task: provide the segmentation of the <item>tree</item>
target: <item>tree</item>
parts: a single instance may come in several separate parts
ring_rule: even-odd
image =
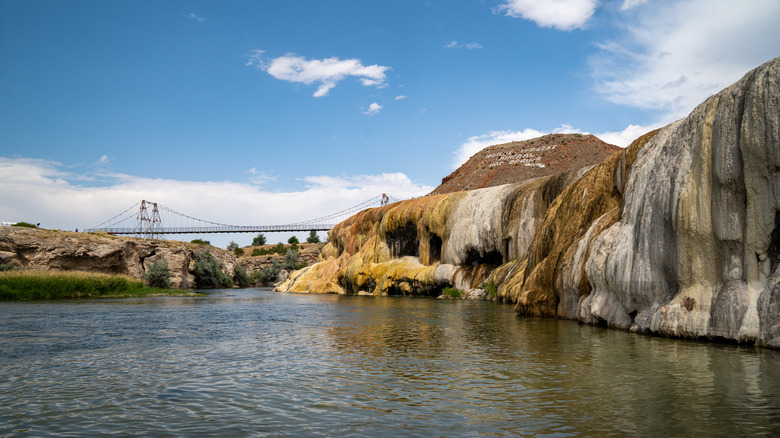
[[[196,288],[207,288],[228,287],[232,286],[232,280],[219,267],[217,260],[207,251],[195,253],[195,261],[193,274],[195,277]]]
[[[284,269],[291,270],[295,269],[298,263],[298,258],[299,254],[297,250],[290,249],[286,252],[283,264]]]
[[[170,288],[170,272],[168,264],[166,260],[161,258],[151,264],[148,271],[143,276],[143,278],[150,287],[161,288],[165,289]]]
[[[235,256],[238,257],[243,256],[245,252],[243,248],[235,248],[233,251]]]
[[[227,245],[226,249],[230,251],[235,251],[235,249],[239,248],[238,244],[233,241],[229,241],[231,242]]]
[[[298,244],[299,242],[299,241],[296,236],[293,236],[289,238],[288,241],[289,244]]]
[[[266,240],[265,236],[261,233],[254,238],[252,242],[252,246],[261,246],[266,244]]]
[[[203,245],[211,245],[210,242],[210,241],[199,239],[195,239],[190,242],[193,243]]]
[[[250,280],[245,268],[237,264],[234,268],[233,279],[234,283],[240,287],[248,287],[250,284]]]
[[[307,243],[319,243],[320,241],[320,239],[316,231],[311,229],[309,237],[306,240]]]

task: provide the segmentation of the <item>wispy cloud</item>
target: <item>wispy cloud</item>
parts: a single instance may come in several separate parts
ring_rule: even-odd
[[[290,54],[267,60],[263,58],[264,50],[254,50],[249,55],[246,65],[255,66],[277,79],[295,83],[302,83],[307,85],[320,84],[312,96],[317,97],[326,96],[339,82],[351,76],[357,78],[363,86],[375,86],[379,88],[386,87],[386,73],[391,67],[376,65],[363,65],[359,59],[340,59],[335,57],[309,60],[303,57]]]
[[[363,114],[372,115],[376,114],[384,107],[375,102],[370,104],[368,108]]]
[[[260,186],[270,182],[276,181],[277,177],[262,171],[258,171],[257,168],[253,167],[246,172],[249,176],[249,181],[254,184]]]
[[[462,44],[454,40],[442,46],[445,48],[450,49],[461,49],[463,48],[471,50],[476,49],[482,49],[483,47],[481,44],[474,42]]]
[[[403,95],[398,95],[393,99],[398,100],[402,100],[407,98],[407,96]]]
[[[560,30],[567,31],[579,28],[583,28],[594,13],[597,6],[596,0],[507,0],[497,8],[495,12],[504,13],[508,16],[526,19],[534,22],[541,27],[552,27]]]
[[[596,46],[602,51],[590,60],[592,74],[596,82],[596,91],[610,102],[639,108],[659,110],[664,113],[663,119],[669,121],[686,115],[700,102],[737,80],[749,70],[778,55],[777,46],[766,42],[780,40],[780,27],[776,24],[780,13],[780,2],[773,0],[758,0],[737,3],[723,0],[656,1],[647,3],[635,0],[625,0],[622,9],[638,8],[636,13],[626,14],[624,22],[624,32],[619,39],[601,42]]]
[[[200,23],[204,22],[205,19],[193,13],[184,14],[184,17],[190,20]]]

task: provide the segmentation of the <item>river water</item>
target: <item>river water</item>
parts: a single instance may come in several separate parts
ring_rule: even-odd
[[[415,298],[280,294],[264,289],[211,291],[207,297],[31,302],[0,302],[0,436],[87,436],[91,435],[194,436],[540,436],[778,436],[780,432],[780,351],[658,338],[587,326],[570,321],[517,317],[511,306],[485,302]]]

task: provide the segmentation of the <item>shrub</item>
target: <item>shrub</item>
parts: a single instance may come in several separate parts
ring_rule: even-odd
[[[299,241],[296,236],[293,236],[289,238],[288,241],[289,244],[298,244],[299,242]]]
[[[254,248],[251,254],[251,256],[258,256],[262,255],[261,250],[257,248]]]
[[[250,284],[250,280],[245,268],[242,266],[236,265],[234,268],[233,279],[234,283],[240,287],[248,287]]]
[[[166,260],[161,258],[152,263],[147,271],[143,276],[144,281],[146,282],[148,286],[164,289],[170,288],[170,272],[168,264]]]
[[[263,270],[259,269],[251,273],[250,278],[251,284],[255,285],[256,286],[260,286],[264,285],[264,279]]]
[[[287,250],[284,258],[283,265],[284,269],[291,270],[296,268],[298,262],[298,258],[299,254],[297,250],[293,249]]]
[[[25,222],[20,222],[13,224],[13,226],[31,228],[38,228],[38,226],[36,225]]]
[[[497,287],[492,281],[487,283],[483,283],[482,287],[487,293],[487,299],[490,300],[495,300],[497,297]]]
[[[239,248],[238,244],[236,242],[232,241],[230,241],[226,248],[227,250],[231,251],[235,251],[235,249]]]
[[[0,264],[0,272],[3,272],[12,271],[18,268],[11,262],[8,263],[2,264]]]
[[[194,272],[196,287],[201,288],[209,288],[228,287],[232,286],[232,281],[219,267],[217,260],[207,251],[195,253],[195,261]]]
[[[235,256],[238,257],[243,256],[245,252],[243,248],[235,248],[233,251]]]
[[[310,233],[309,237],[306,240],[307,243],[319,243],[320,241],[320,239],[315,230],[311,230]]]
[[[298,270],[302,269],[308,266],[307,262],[305,260],[301,260],[296,266],[295,269]]]
[[[200,239],[195,239],[190,242],[193,243],[203,245],[211,245],[209,241],[204,240]]]
[[[265,236],[261,233],[254,238],[252,242],[252,246],[261,246],[266,244],[266,240]]]
[[[459,298],[465,294],[465,291],[460,290],[455,288],[445,287],[442,291],[442,296],[453,298]]]
[[[266,266],[262,270],[263,284],[267,284],[275,282],[279,274],[282,269],[282,264],[278,260],[274,260],[271,265]]]

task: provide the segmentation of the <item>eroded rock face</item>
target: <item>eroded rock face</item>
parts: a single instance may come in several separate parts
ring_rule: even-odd
[[[13,264],[24,269],[35,270],[71,270],[115,274],[122,274],[141,279],[153,262],[162,258],[167,261],[171,275],[171,288],[192,288],[196,285],[192,273],[194,269],[194,253],[205,250],[202,246],[184,242],[120,238],[114,236],[16,227],[0,227],[0,261]],[[229,252],[209,246],[209,250],[225,273],[232,275],[236,260]]]
[[[317,292],[389,294],[431,294],[450,284],[469,291],[492,282],[498,299],[515,303],[519,313],[575,319],[588,323],[677,337],[722,338],[780,348],[780,73],[780,57],[747,74],[743,79],[700,105],[688,117],[637,139],[630,147],[612,155],[592,167],[501,186],[429,196],[359,213],[332,230],[320,263],[292,275],[278,290]]]

